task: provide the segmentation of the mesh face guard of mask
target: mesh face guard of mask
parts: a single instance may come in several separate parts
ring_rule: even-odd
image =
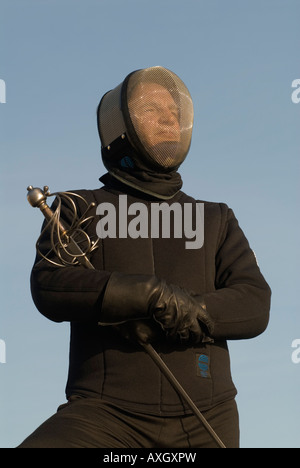
[[[114,146],[114,142],[118,141],[118,149],[122,148],[120,142],[127,137],[130,143],[141,157],[147,168],[169,172],[179,167],[187,155],[190,146],[193,126],[193,105],[190,93],[180,78],[172,72],[162,67],[153,67],[136,71],[127,76],[123,83],[102,97],[98,110],[98,127],[103,149],[110,151]]]

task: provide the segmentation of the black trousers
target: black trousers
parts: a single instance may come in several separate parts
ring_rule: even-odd
[[[196,417],[192,414],[180,416],[165,417],[147,414],[133,413],[96,398],[77,398],[59,407],[57,413],[45,422],[22,443],[18,448],[188,448],[216,448],[217,445]],[[230,400],[202,413],[206,418],[227,448],[239,448],[239,423],[238,412],[235,400]]]

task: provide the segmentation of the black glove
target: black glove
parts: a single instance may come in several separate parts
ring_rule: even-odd
[[[213,332],[213,322],[206,310],[206,306],[201,296],[197,296],[197,299],[184,289],[174,285],[167,285],[157,303],[156,310],[153,314],[154,319],[159,323],[166,332],[167,336],[174,340],[178,340],[183,343],[187,342],[191,343],[208,342],[214,341],[210,336]]]
[[[179,339],[182,342],[188,342],[196,343],[206,341],[211,341],[209,337],[213,332],[213,323],[206,309],[201,297],[197,296],[197,300],[190,294],[186,291],[174,285],[169,285],[163,280],[159,280],[156,276],[123,274],[114,272],[111,275],[107,285],[103,300],[99,321],[99,325],[118,325],[129,321],[143,319],[153,319],[158,322],[169,338],[175,340]]]

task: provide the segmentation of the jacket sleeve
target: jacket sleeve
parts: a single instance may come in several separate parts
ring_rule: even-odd
[[[219,246],[216,256],[216,268],[215,291],[204,295],[207,310],[213,318],[214,324],[213,339],[243,339],[252,338],[260,334],[266,329],[269,319],[270,302],[271,292],[269,287],[261,273],[254,254],[232,211],[225,204],[220,205],[225,220],[222,224]]]
[[[56,322],[71,321],[97,321],[105,288],[110,275],[108,271],[93,269],[88,269],[79,265],[75,267],[71,266],[60,267],[50,263],[37,254],[30,278],[32,298],[38,310],[45,316],[51,320]],[[49,228],[42,237],[40,245],[41,252],[53,261],[59,261],[51,251]],[[62,203],[61,212],[61,219],[66,224],[71,224],[72,214],[70,208],[64,203]],[[52,204],[52,209],[55,210],[57,204],[57,200]],[[93,258],[91,258],[91,263],[93,263]]]

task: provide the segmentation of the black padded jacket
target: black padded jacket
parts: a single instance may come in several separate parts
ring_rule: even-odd
[[[204,410],[235,397],[236,389],[231,377],[230,362],[227,340],[245,339],[252,338],[262,333],[268,324],[270,303],[270,289],[259,269],[254,254],[233,213],[225,203],[202,202],[204,206],[204,243],[200,249],[187,249],[185,237],[157,238],[101,238],[98,249],[93,252],[90,259],[96,270],[89,270],[81,266],[56,267],[45,261],[36,262],[32,270],[31,281],[32,296],[39,311],[48,318],[56,322],[69,321],[71,327],[69,372],[66,388],[67,399],[73,395],[99,398],[132,411],[165,415],[178,415],[189,411],[183,402],[140,345],[127,341],[112,327],[100,327],[98,321],[102,299],[110,274],[114,271],[137,274],[153,274],[169,283],[175,284],[202,296],[214,323],[213,342],[187,346],[172,344],[166,339],[154,344],[159,354],[199,408]],[[90,202],[112,204],[118,213],[119,195],[126,193],[128,205],[137,202],[146,204],[148,208],[159,201],[130,190],[119,184],[92,190],[76,191]],[[180,191],[167,204],[178,203],[183,209],[185,202],[195,207],[197,201]],[[96,230],[99,219],[98,215],[86,230],[93,239],[97,237]],[[69,221],[70,214],[68,208],[62,207],[62,217]],[[40,247],[46,252],[49,248],[49,239],[45,239]],[[79,212],[83,209],[79,202]]]

